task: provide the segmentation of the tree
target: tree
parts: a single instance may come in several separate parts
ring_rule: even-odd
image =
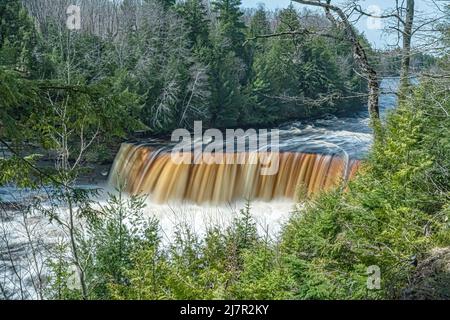
[[[203,50],[201,59],[207,63],[209,67],[208,75],[211,92],[211,97],[209,111],[211,125],[221,127],[227,127],[239,125],[241,111],[247,102],[242,92],[242,84],[246,82],[248,69],[247,58],[245,55],[245,50],[242,45],[245,39],[244,31],[245,25],[242,20],[242,13],[240,9],[240,0],[219,0],[212,3],[214,12],[217,14],[217,25],[215,30],[212,30],[210,37],[212,45],[210,49]]]
[[[239,82],[241,77],[242,69],[241,60],[236,57],[233,52],[227,52],[225,48],[221,47],[219,42],[214,47],[211,58],[210,81],[212,87],[210,111],[211,117],[211,125],[216,126],[221,128],[234,127],[238,125],[241,112],[246,103],[245,98],[241,91],[241,86]]]
[[[354,95],[354,75],[351,71],[354,67],[353,61],[348,59],[349,51],[348,45],[342,44],[338,39],[339,33],[332,29],[328,31],[326,39],[313,33],[313,26],[305,26],[306,17],[299,14],[292,5],[285,9],[280,11],[276,18],[279,22],[273,34],[266,33],[253,37],[259,41],[269,41],[263,49],[256,52],[253,66],[254,74],[251,85],[252,92],[256,97],[255,101],[248,112],[248,116],[257,123],[261,121],[275,122],[283,114],[285,119],[314,116],[344,108],[348,110],[353,103],[360,100],[345,99],[339,100],[343,97]],[[318,15],[314,20],[319,24],[326,24],[328,20]]]
[[[189,37],[192,47],[206,47],[210,46],[209,33],[209,20],[207,17],[207,10],[202,0],[187,0],[183,2],[180,2],[177,6],[177,11],[181,16],[184,20],[186,25],[189,29]]]
[[[331,0],[325,2],[310,0],[293,0],[296,2],[311,6],[319,7],[324,9],[327,17],[335,27],[342,30],[346,39],[351,45],[353,49],[353,54],[355,59],[368,82],[368,109],[372,124],[377,126],[379,122],[379,80],[376,71],[369,61],[366,51],[362,45],[354,28],[354,27],[349,20],[349,16],[339,7],[331,4]],[[332,14],[336,14],[336,17]]]
[[[295,2],[324,9],[326,16],[331,24],[332,28],[327,31],[327,26],[319,28],[315,27],[310,28],[298,27],[288,27],[289,30],[266,35],[257,36],[256,38],[265,38],[289,36],[304,35],[314,35],[321,36],[333,39],[340,39],[349,43],[352,49],[353,59],[361,70],[368,85],[368,95],[367,104],[370,118],[373,125],[376,128],[377,136],[380,128],[379,115],[379,81],[377,73],[370,60],[362,38],[358,34],[351,23],[348,16],[342,8],[331,4],[331,0],[325,2],[319,1],[299,0],[295,0]],[[336,35],[336,30],[339,33]]]
[[[240,8],[241,4],[241,0],[218,0],[212,2],[214,12],[218,15],[217,18],[220,26],[218,26],[220,35],[225,38],[228,43],[229,40],[228,48],[235,53],[237,57],[244,59],[244,50],[242,45],[245,40],[245,36],[244,31],[246,27],[242,19],[243,14]]]
[[[355,11],[362,15],[378,19],[395,19],[394,25],[389,27],[393,29],[398,33],[398,37],[402,39],[401,58],[400,81],[401,92],[403,92],[408,89],[410,82],[409,78],[410,74],[412,36],[418,30],[413,30],[413,26],[415,14],[415,0],[406,0],[406,7],[404,7],[404,2],[400,3],[399,1],[395,1],[395,8],[388,10],[381,15],[376,15],[363,11],[360,5],[355,2],[353,5]]]
[[[163,6],[163,8],[167,10],[169,8],[175,5],[176,1],[174,0],[156,0],[157,2]],[[148,2],[152,0],[144,0]]]
[[[281,113],[285,114],[287,118],[295,112],[296,106],[295,98],[289,99],[291,97],[303,97],[302,86],[305,84],[301,81],[302,71],[302,64],[305,62],[300,59],[301,50],[298,45],[302,40],[302,35],[294,35],[292,36],[282,36],[278,38],[271,39],[270,45],[265,51],[261,51],[256,54],[254,64],[254,69],[255,75],[252,83],[253,89],[258,97],[257,103],[260,107],[260,115],[261,119],[266,119],[270,122],[274,120],[277,114]],[[292,5],[285,9],[280,11],[278,18],[282,22],[274,32],[279,33],[291,30],[291,26],[299,29],[300,25],[297,13]],[[255,117],[254,113],[251,117]]]
[[[8,65],[19,71],[26,73],[30,72],[32,66],[35,62],[32,53],[37,43],[36,34],[32,19],[30,19],[26,10],[22,5],[21,1],[17,0],[10,1],[0,1],[0,65]]]
[[[403,37],[403,45],[401,75],[401,90],[404,91],[408,89],[410,84],[409,76],[410,72],[411,54],[411,44],[413,32],[413,27],[415,8],[415,4],[414,0],[407,0],[406,14],[406,18],[404,22],[404,28],[402,32]]]
[[[387,21],[385,32],[396,35],[396,43],[389,45],[394,48],[393,52],[400,62],[398,73],[400,76],[400,97],[405,99],[405,94],[410,92],[411,86],[410,80],[412,73],[413,61],[423,58],[428,54],[439,56],[443,48],[440,44],[439,34],[435,31],[440,29],[440,26],[447,16],[445,9],[445,2],[435,1],[433,0],[428,3],[433,10],[433,13],[422,12],[416,8],[416,2],[412,0],[395,1],[393,7],[388,8],[378,15],[366,12],[361,7],[357,0],[350,3],[350,9],[358,14],[357,20],[362,16],[366,16]],[[423,69],[427,67],[426,63],[422,68]]]
[[[270,25],[265,8],[262,4],[260,4],[255,12],[252,16],[248,30],[248,33],[250,37],[260,36],[261,35],[268,34],[271,30]]]

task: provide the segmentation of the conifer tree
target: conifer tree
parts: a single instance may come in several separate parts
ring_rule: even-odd
[[[224,37],[229,43],[229,49],[234,52],[235,52],[238,57],[244,58],[244,50],[242,45],[245,40],[245,36],[244,31],[246,27],[242,19],[243,13],[240,8],[241,0],[217,0],[212,3],[214,12],[218,15],[219,27],[220,35]]]
[[[12,0],[10,1],[0,1],[0,65],[8,65],[19,71],[28,73],[32,67],[34,59],[32,52],[37,43],[36,34],[32,20],[28,15],[20,0]]]
[[[258,36],[271,33],[270,32],[270,25],[265,8],[263,5],[259,5],[252,17],[249,28],[249,35],[252,37]]]
[[[209,36],[209,20],[207,17],[207,10],[202,0],[187,0],[184,2],[179,3],[177,7],[177,11],[181,16],[184,20],[186,25],[189,29],[189,34],[188,36],[192,46],[196,48],[210,45]]]

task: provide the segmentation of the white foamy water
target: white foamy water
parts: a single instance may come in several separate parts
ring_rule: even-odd
[[[0,218],[0,289],[5,292],[9,299],[39,299],[38,290],[39,278],[44,279],[48,271],[48,262],[52,256],[54,245],[68,242],[68,234],[54,221],[52,222],[38,210],[32,211],[28,214],[24,215],[25,210],[20,211],[6,211],[2,210]],[[218,206],[205,204],[201,205],[184,202],[161,204],[155,204],[146,200],[146,206],[143,210],[143,219],[156,218],[159,222],[162,245],[167,247],[174,239],[178,227],[187,228],[201,239],[209,228],[216,227],[225,230],[239,214],[240,209],[245,208],[245,202],[240,202]],[[273,239],[280,233],[282,226],[289,218],[294,206],[291,200],[284,200],[280,199],[269,202],[255,201],[250,204],[252,217],[256,223],[258,232],[261,236]],[[3,199],[9,199],[9,201],[39,196],[40,192],[34,191],[29,194],[20,191],[20,197],[3,190]],[[94,200],[98,203],[92,206],[97,209],[108,204],[104,196]],[[67,221],[67,210],[63,207],[57,207],[58,213],[63,221]],[[50,208],[50,203],[44,203],[44,207]],[[123,200],[127,199],[127,195],[122,195]],[[4,293],[0,292],[1,299]]]
[[[209,227],[218,226],[224,229],[230,225],[234,218],[239,217],[239,211],[245,207],[245,202],[239,202],[220,206],[198,205],[189,203],[155,204],[147,202],[147,207],[144,214],[148,217],[156,217],[160,223],[163,240],[166,243],[171,241],[178,226],[188,226],[190,230],[199,235],[202,236]],[[291,200],[276,200],[269,202],[259,201],[255,201],[250,204],[250,211],[257,226],[258,232],[262,236],[268,235],[272,238],[277,236],[281,230],[282,225],[289,219],[290,215],[294,209],[294,205]]]
[[[10,298],[38,298],[34,284],[38,273],[45,274],[45,266],[51,246],[65,240],[67,236],[58,225],[50,222],[48,218],[37,212],[26,219],[29,228],[27,233],[22,212],[6,212],[1,209],[0,225],[0,289],[6,291]],[[354,116],[337,118],[332,116],[317,120],[293,122],[280,127],[280,149],[288,151],[292,149],[296,151],[343,153],[356,158],[363,157],[368,151],[372,142],[372,133],[368,125],[368,112],[361,112]],[[200,205],[185,202],[158,204],[147,201],[147,206],[144,210],[144,217],[149,218],[154,217],[159,219],[163,243],[170,243],[178,226],[186,226],[201,237],[209,227],[216,226],[225,229],[245,206],[245,202],[239,202],[217,206],[204,204]],[[256,222],[259,234],[274,237],[280,232],[283,225],[289,218],[294,208],[293,200],[280,200],[262,201],[252,201],[251,206],[251,213]],[[0,200],[7,204],[11,202],[19,204],[27,199],[37,196],[45,198],[45,193],[10,187],[0,187]],[[380,110],[383,116],[396,105],[396,97],[388,92],[396,90],[397,79],[389,79],[382,82],[382,88],[386,93],[380,96]],[[36,256],[32,252],[28,237],[31,229]],[[23,281],[22,287],[16,282],[19,276]],[[97,199],[102,206],[106,200]],[[64,213],[65,208],[59,208],[60,213]]]

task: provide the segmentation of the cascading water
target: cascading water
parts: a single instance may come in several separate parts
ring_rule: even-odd
[[[130,194],[147,194],[153,203],[166,203],[170,201],[186,201],[201,204],[218,204],[247,199],[268,201],[281,198],[294,199],[301,192],[310,196],[336,186],[341,182],[352,178],[360,165],[360,161],[367,153],[372,142],[372,133],[369,124],[368,112],[364,111],[350,117],[330,117],[304,122],[295,122],[280,126],[277,152],[279,163],[277,172],[272,175],[260,175],[262,164],[258,162],[239,164],[238,160],[231,164],[209,164],[205,163],[185,164],[174,163],[171,158],[172,143],[154,140],[146,142],[123,143],[117,155],[109,176],[109,186],[116,188],[120,185]],[[398,79],[385,79],[380,85],[384,92],[380,97],[380,109],[383,116],[396,105],[395,91],[398,84]],[[244,152],[235,152],[232,157],[236,159],[249,158],[252,154]]]
[[[311,196],[321,190],[326,190],[353,176],[360,161],[352,159],[347,162],[341,155],[313,154],[297,152],[282,152],[278,153],[279,165],[276,175],[260,175],[261,162],[250,163],[245,158],[242,165],[236,158],[243,157],[248,158],[252,155],[238,153],[233,155],[235,159],[232,164],[177,164],[172,161],[171,154],[164,149],[157,149],[147,145],[123,143],[118,153],[110,175],[110,186],[124,185],[124,190],[132,194],[148,194],[153,202],[162,203],[173,200],[185,200],[197,203],[221,203],[244,199],[260,199],[268,201],[278,198],[288,198],[293,199],[299,192],[304,192]]]

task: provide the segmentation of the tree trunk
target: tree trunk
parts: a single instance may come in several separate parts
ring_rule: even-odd
[[[368,86],[369,91],[368,102],[368,111],[372,121],[379,121],[379,83],[377,77],[374,78],[376,79],[369,79]]]
[[[403,33],[403,46],[402,51],[401,72],[401,76],[400,80],[401,86],[401,91],[404,92],[407,90],[410,85],[409,77],[411,57],[411,52],[412,32],[414,19],[415,7],[414,9],[415,4],[415,0],[407,0],[406,15],[405,23]]]
[[[377,72],[370,64],[365,50],[361,44],[355,31],[347,16],[341,8],[331,4],[331,0],[327,0],[327,3],[311,0],[293,0],[296,2],[307,5],[322,7],[325,11],[326,15],[331,22],[338,27],[343,27],[346,39],[350,42],[352,46],[354,59],[358,64],[368,81],[368,110],[372,125],[376,126],[379,122],[379,84]],[[340,20],[339,23],[331,13],[331,11],[337,14]]]

